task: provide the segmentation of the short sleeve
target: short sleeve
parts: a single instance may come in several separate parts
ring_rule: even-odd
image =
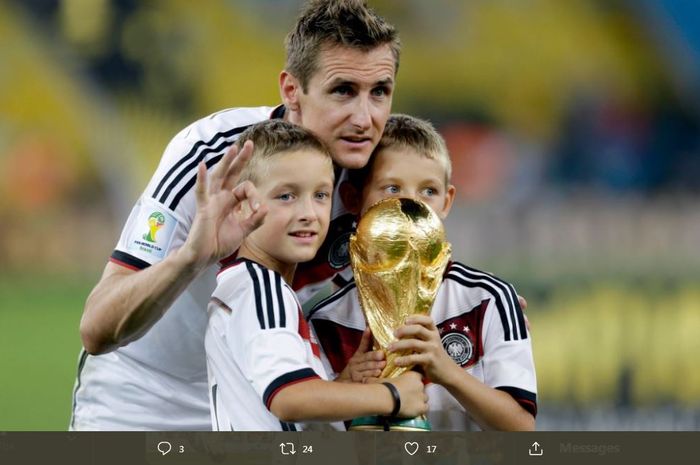
[[[313,356],[312,343],[306,322],[302,319],[298,301],[289,287],[283,283],[280,275],[251,262],[244,262],[249,280],[247,285],[237,287],[236,291],[225,298],[225,302],[233,311],[227,331],[227,340],[234,358],[248,382],[252,385],[268,409],[275,395],[288,386],[303,381],[321,377],[313,368],[311,361]],[[226,277],[222,276],[218,287],[227,288]]]
[[[486,313],[484,339],[484,356],[483,360],[484,374],[484,382],[489,386],[507,392],[524,408],[535,416],[537,411],[536,386],[536,376],[530,335],[527,331],[516,338],[511,333],[509,338],[506,333],[508,320],[500,317],[496,301],[492,299]],[[509,315],[515,315],[517,319],[522,316],[522,311],[516,302],[515,309],[505,301],[504,310]]]
[[[144,195],[137,202],[133,208],[122,232],[118,243],[111,257],[112,261],[132,269],[142,269],[159,262],[184,243],[191,225],[181,215],[167,208],[153,199]]]

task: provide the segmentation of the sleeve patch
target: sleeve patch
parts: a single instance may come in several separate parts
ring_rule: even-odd
[[[139,211],[135,222],[131,232],[127,240],[126,247],[129,252],[134,255],[145,259],[150,262],[162,260],[166,256],[173,238],[178,223],[174,216],[164,208],[150,205],[142,205]]]

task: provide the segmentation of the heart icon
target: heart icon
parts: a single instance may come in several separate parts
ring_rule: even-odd
[[[417,442],[406,442],[404,445],[405,450],[408,454],[412,456],[418,451],[419,445]]]

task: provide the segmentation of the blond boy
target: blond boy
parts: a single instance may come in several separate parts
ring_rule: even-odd
[[[434,430],[470,430],[475,429],[534,430],[537,406],[535,373],[530,339],[516,293],[511,285],[491,275],[452,261],[448,266],[430,316],[412,316],[395,333],[396,339],[388,351],[410,351],[414,353],[396,359],[396,365],[419,365],[430,382],[426,390],[430,399],[428,416]],[[352,173],[350,180],[341,190],[344,202],[361,215],[377,201],[390,197],[407,197],[425,202],[443,219],[447,217],[455,197],[455,188],[450,184],[451,164],[443,139],[428,122],[404,115],[394,115],[389,118],[382,138],[367,166]],[[309,319],[322,347],[328,370],[360,381],[378,376],[385,363],[382,351],[369,352],[370,340],[353,281],[311,310]]]

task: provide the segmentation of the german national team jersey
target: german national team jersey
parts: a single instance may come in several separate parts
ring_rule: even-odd
[[[479,271],[453,261],[447,268],[431,312],[442,339],[443,348],[457,364],[486,385],[509,393],[521,406],[534,415],[537,411],[535,370],[530,339],[516,293],[511,285],[487,273]],[[322,358],[329,373],[339,374],[357,348],[366,325],[360,305],[357,289],[354,280],[314,307],[309,315],[310,323],[322,349]],[[475,430],[479,428],[458,401],[442,386],[431,383],[425,388],[429,398],[429,419],[434,430]]]
[[[98,356],[82,355],[74,397],[74,410],[70,428],[80,430],[211,430],[207,389],[206,360],[204,350],[204,337],[207,321],[207,304],[215,287],[218,267],[212,266],[199,275],[183,292],[161,318],[143,337],[110,353]],[[184,243],[196,212],[195,183],[198,163],[202,161],[211,169],[248,126],[267,119],[282,116],[284,110],[282,106],[232,109],[219,112],[197,121],[177,134],[167,146],[156,172],[130,214],[110,261],[128,268],[140,270],[159,262]]]
[[[303,429],[302,425],[281,422],[269,409],[276,395],[287,386],[313,379],[327,379],[317,343],[313,340],[299,303],[293,291],[278,274],[250,260],[240,259],[221,271],[209,307],[210,316],[205,339],[213,429],[217,431],[291,431]]]
[[[216,284],[217,266],[212,266],[199,275],[183,292],[155,325],[141,338],[108,354],[93,356],[81,351],[78,376],[75,384],[71,428],[77,430],[211,430],[207,386],[206,361],[204,349],[204,336],[207,323],[206,308]],[[185,242],[196,212],[194,187],[198,163],[204,161],[208,169],[215,165],[248,126],[267,119],[284,117],[284,107],[235,108],[218,112],[195,122],[176,135],[167,147],[152,179],[132,210],[110,261],[133,270],[144,269],[161,261]],[[346,242],[353,224],[336,194],[329,233],[316,261],[297,269],[298,289],[302,303],[348,263]]]

